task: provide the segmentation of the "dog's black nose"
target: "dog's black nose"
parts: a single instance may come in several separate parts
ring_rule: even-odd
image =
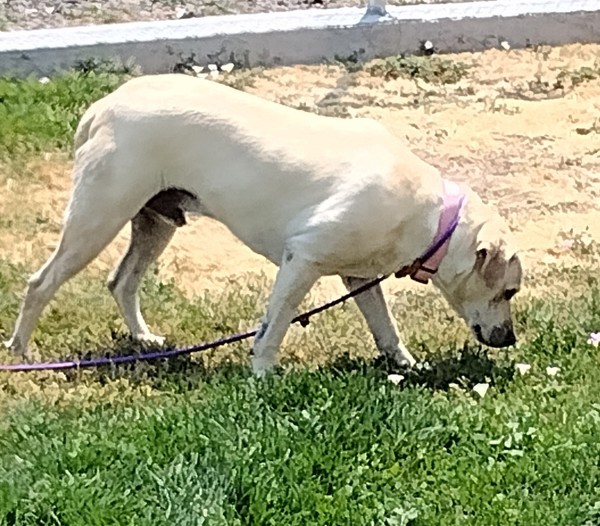
[[[490,334],[489,340],[490,341],[486,342],[489,346],[501,348],[502,347],[507,347],[516,344],[516,337],[511,322],[506,322],[501,325],[493,328]]]
[[[513,329],[511,329],[507,335],[506,341],[506,345],[504,346],[511,346],[515,344],[517,340]]]

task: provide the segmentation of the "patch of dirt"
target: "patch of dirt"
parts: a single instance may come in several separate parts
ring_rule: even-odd
[[[600,55],[600,45],[573,45],[560,48],[504,52],[496,50],[448,57],[470,65],[468,77],[457,84],[440,86],[404,79],[385,81],[363,72],[350,73],[340,66],[289,67],[267,70],[257,77],[249,92],[296,107],[333,115],[370,116],[380,120],[450,178],[469,183],[484,199],[496,206],[513,228],[524,257],[526,268],[542,270],[545,265],[573,265],[579,261],[574,248],[584,238],[600,240],[600,79],[572,85],[570,73],[594,65]],[[189,292],[222,288],[223,282],[241,280],[246,273],[263,273],[273,278],[275,267],[243,246],[222,226],[208,219],[197,219],[179,232],[159,263],[160,276],[173,277]],[[42,174],[42,184],[21,189],[16,181],[8,181],[0,194],[0,216],[36,214],[46,218],[29,233],[0,231],[0,256],[38,266],[58,239],[57,228],[70,185],[69,164],[63,157],[49,156],[26,168]],[[92,266],[105,272],[114,265],[125,247],[128,231],[124,231]],[[329,297],[343,290],[336,278],[324,279],[315,294]],[[390,280],[386,286],[390,290],[417,286],[409,280]]]

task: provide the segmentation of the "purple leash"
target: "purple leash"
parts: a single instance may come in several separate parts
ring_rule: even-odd
[[[204,351],[245,340],[254,336],[259,331],[255,329],[244,333],[239,333],[212,341],[181,348],[169,349],[144,353],[101,357],[82,360],[75,360],[39,363],[0,364],[0,371],[23,372],[47,370],[61,370],[87,368],[163,359]],[[306,312],[294,318],[291,323],[298,323],[304,327],[308,325],[310,317],[361,293],[384,280],[388,276],[380,276],[364,284],[356,289],[329,303]]]
[[[23,372],[50,370],[60,370],[88,368],[172,358],[178,356],[204,351],[245,340],[254,336],[259,331],[255,329],[247,332],[235,334],[212,341],[181,348],[167,349],[152,352],[77,360],[35,363],[0,364],[0,371]],[[458,226],[463,199],[461,199],[450,224],[422,256],[409,265],[395,272],[395,277],[400,278],[410,275],[412,278],[421,269],[423,264],[439,251],[450,238]],[[291,323],[298,323],[305,328],[309,323],[309,318],[360,294],[384,281],[390,275],[380,275],[337,299],[310,310],[295,317]],[[429,274],[434,273],[436,269],[426,269]]]

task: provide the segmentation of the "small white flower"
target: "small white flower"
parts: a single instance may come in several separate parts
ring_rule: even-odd
[[[39,79],[39,83],[42,84],[47,84],[51,81],[50,80],[48,77],[42,77]]]
[[[502,41],[500,44],[500,45],[503,49],[507,51],[510,50],[510,44],[506,41]]]
[[[397,385],[401,383],[404,379],[405,378],[403,375],[397,374],[389,374],[387,378],[387,379],[395,385]]]
[[[204,67],[202,66],[194,65],[191,67],[194,72],[196,75],[200,73],[204,70]]]
[[[234,68],[234,64],[232,63],[228,63],[223,65],[222,65],[220,69],[225,72],[228,73],[230,73]]]
[[[209,71],[218,71],[218,66],[215,64],[208,64],[207,68],[208,66]]]
[[[600,332],[595,332],[597,333],[591,333],[587,343],[597,348],[600,344]]]
[[[428,51],[432,49],[433,49],[434,46],[432,42],[428,40],[428,41],[425,42],[423,48]]]
[[[519,363],[515,364],[515,366],[516,370],[522,375],[524,375],[528,373],[531,368],[531,365],[526,363]]]
[[[547,375],[551,376],[555,376],[560,372],[560,368],[559,367],[549,366],[546,369],[546,371]]]
[[[489,384],[487,383],[479,383],[474,386],[472,390],[476,393],[482,398],[485,396],[489,388]]]

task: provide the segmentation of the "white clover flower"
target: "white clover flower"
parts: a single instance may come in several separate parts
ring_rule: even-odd
[[[478,394],[481,398],[485,397],[486,394],[489,388],[489,384],[487,383],[477,383],[472,389],[474,392]]]
[[[387,378],[387,379],[395,385],[397,385],[401,383],[404,379],[405,378],[403,375],[397,374],[389,374]]]
[[[516,370],[522,375],[524,375],[528,373],[531,368],[531,365],[526,363],[519,363],[515,364],[515,366]]]
[[[588,340],[587,339],[587,343],[597,348],[600,344],[600,332],[595,332],[597,333],[591,333]]]

